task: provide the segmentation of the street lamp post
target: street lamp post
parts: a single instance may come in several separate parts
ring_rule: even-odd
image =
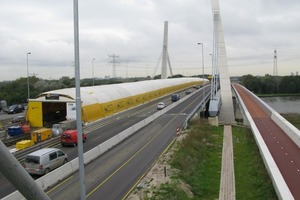
[[[198,45],[201,45],[202,51],[202,72],[203,84],[204,86],[204,54],[203,47],[203,43],[198,43]],[[205,98],[204,100],[205,97],[204,90],[202,87],[203,97],[203,101],[204,99],[203,104],[203,110],[204,112],[205,104],[204,106],[205,102]]]
[[[211,99],[213,99],[214,86],[215,84],[214,85],[215,80],[213,79],[215,79],[214,68],[213,66],[214,62],[213,54],[209,54],[211,57],[211,64],[212,70],[211,74],[212,72],[211,77]]]
[[[32,53],[30,52],[28,52],[27,55],[27,83],[28,97],[27,101],[29,101],[30,97],[29,81],[29,74],[28,61],[28,55]]]
[[[198,43],[198,45],[201,45],[202,49],[202,72],[203,82],[204,80],[204,54],[203,47],[203,43]]]
[[[92,74],[93,78],[92,76],[93,80],[93,87],[94,85],[94,62],[95,58],[93,58],[92,61]]]

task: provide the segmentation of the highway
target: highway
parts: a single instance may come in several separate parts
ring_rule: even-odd
[[[300,150],[298,147],[287,135],[271,118],[270,113],[266,112],[266,110],[245,90],[237,84],[233,84],[236,89],[240,95],[254,121],[266,144],[283,177],[295,199],[300,199],[300,191],[299,187],[300,181]]]
[[[177,107],[160,118],[158,122],[164,122],[160,125],[153,122],[155,126],[151,128],[146,127],[124,142],[95,161],[85,167],[86,183],[88,198],[93,199],[93,195],[98,196],[99,191],[104,196],[109,195],[101,192],[102,190],[107,192],[112,190],[104,190],[110,184],[116,187],[115,183],[110,183],[117,177],[117,183],[121,185],[116,193],[115,188],[113,194],[116,195],[124,196],[142,174],[158,156],[175,137],[175,131],[177,126],[181,126],[187,115],[200,100],[202,94],[201,89],[192,93],[193,96]],[[163,100],[157,100],[149,104],[145,104],[136,108],[119,114],[101,121],[86,128],[86,130],[90,129],[88,133],[88,140],[84,145],[84,152],[89,150],[117,134],[123,130],[147,117],[157,111],[156,108],[157,103]],[[75,195],[74,191],[79,191],[78,178],[76,173],[65,182],[54,190],[48,191],[52,199],[68,198],[60,196],[67,194],[68,188],[72,188],[70,196]],[[1,198],[12,192],[14,188],[1,178],[1,182],[6,183],[0,190]],[[77,157],[77,149],[73,148],[61,147],[59,143],[56,147],[63,149],[69,156],[70,160]],[[167,105],[171,104],[169,95],[164,101]],[[124,173],[127,178],[118,178],[120,173]],[[137,175],[130,175],[130,171],[136,171]],[[194,102],[191,100],[197,97],[199,98]],[[104,181],[107,177],[112,177],[108,180]],[[128,177],[134,178],[130,182]],[[163,146],[156,147],[157,143]],[[69,199],[76,199],[76,196]],[[119,166],[123,166],[121,171]],[[94,173],[99,174],[97,177]],[[191,106],[183,106],[187,104]],[[209,87],[206,91],[209,92]],[[112,172],[115,175],[111,176]],[[65,192],[60,192],[61,189]],[[137,165],[139,168],[135,169]],[[122,171],[127,169],[128,171]]]
[[[176,136],[176,127],[181,127],[187,116],[202,99],[202,93],[198,93],[173,109],[166,113],[122,143],[87,166],[85,168],[86,179],[85,180],[87,195],[87,199],[103,199],[107,200],[114,199],[123,199],[128,193],[137,183],[140,178],[145,174],[148,169],[164,150],[169,146]],[[74,174],[73,176],[67,179],[61,184],[48,191],[48,194],[51,199],[79,199],[79,193],[73,191],[79,191],[78,174]]]

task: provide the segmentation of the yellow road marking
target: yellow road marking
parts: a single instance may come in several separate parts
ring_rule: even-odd
[[[47,194],[51,192],[59,187],[68,181],[72,178],[74,177],[72,176],[69,177],[61,182],[61,183],[58,184],[54,187],[45,193]]]
[[[148,146],[147,145],[151,143],[164,129],[162,129],[162,130],[152,137],[151,140],[150,140],[144,145],[133,155],[124,163],[116,170],[102,182],[90,192],[88,194],[86,197],[88,197],[97,190],[113,176],[122,168],[128,163],[135,157],[144,149]],[[166,127],[173,121],[175,117],[173,117],[173,119],[168,122],[165,127]]]

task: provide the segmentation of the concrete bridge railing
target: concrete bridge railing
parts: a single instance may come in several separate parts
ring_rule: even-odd
[[[240,106],[244,111],[243,112],[249,123],[258,147],[264,163],[271,179],[276,192],[279,199],[283,200],[290,199],[294,199],[294,198],[289,189],[274,160],[257,127],[250,114],[247,108],[243,102],[240,96],[234,87],[233,88],[233,89],[236,95],[239,100]],[[273,112],[271,112],[271,116],[275,115],[276,111],[275,111],[269,106],[264,102],[257,97],[255,95],[245,88],[248,91],[262,104],[268,109]]]

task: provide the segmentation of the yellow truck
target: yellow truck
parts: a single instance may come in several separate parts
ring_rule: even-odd
[[[29,147],[34,145],[34,141],[32,140],[23,140],[16,143],[16,148],[17,150],[21,150]]]
[[[41,142],[48,139],[52,137],[52,130],[49,128],[44,128],[36,130],[31,133],[31,140],[32,140],[36,143]]]

